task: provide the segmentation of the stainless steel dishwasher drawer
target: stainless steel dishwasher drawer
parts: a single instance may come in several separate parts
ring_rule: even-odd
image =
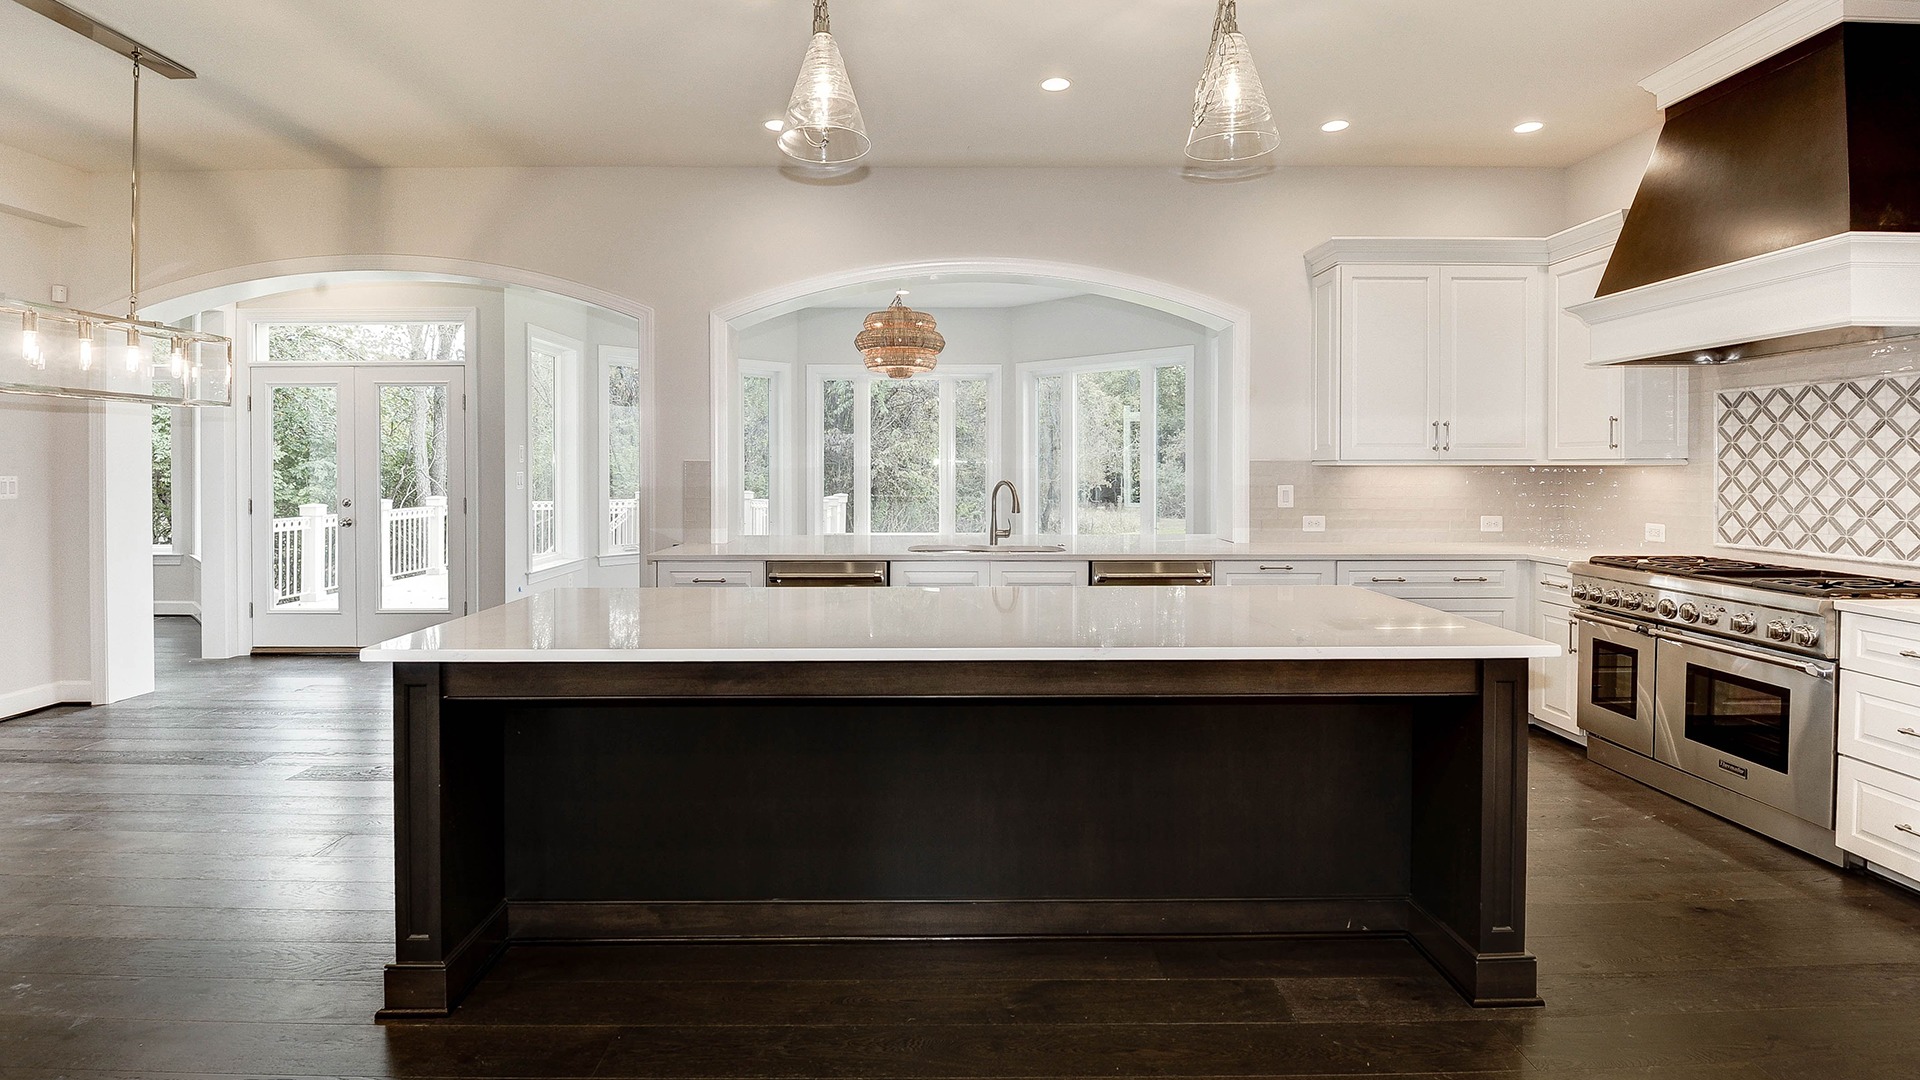
[[[784,560],[767,562],[765,584],[769,587],[885,587],[888,583],[888,563],[884,561],[805,561]]]
[[[1096,560],[1091,563],[1090,578],[1092,586],[1210,586],[1213,579],[1213,563],[1209,560],[1173,560],[1151,561],[1127,560]]]

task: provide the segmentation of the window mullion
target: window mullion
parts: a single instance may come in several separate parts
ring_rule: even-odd
[[[1141,424],[1139,442],[1138,467],[1141,471],[1141,529],[1143,537],[1153,537],[1157,532],[1157,367],[1146,366],[1141,369]]]
[[[1061,404],[1061,470],[1063,477],[1062,498],[1062,526],[1064,534],[1070,536],[1078,535],[1078,488],[1079,484],[1077,452],[1079,419],[1077,395],[1077,374],[1065,371],[1062,375]]]
[[[956,527],[955,501],[957,496],[955,458],[956,450],[955,429],[955,385],[952,379],[942,378],[936,380],[938,392],[939,460],[937,472],[939,493],[937,530],[940,535],[952,535]]]

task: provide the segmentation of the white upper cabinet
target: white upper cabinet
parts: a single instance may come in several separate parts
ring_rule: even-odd
[[[1547,239],[1344,239],[1331,241],[1307,255],[1312,276],[1313,450],[1314,460],[1344,462],[1454,463],[1684,461],[1687,450],[1685,372],[1675,368],[1588,368],[1587,327],[1565,307],[1593,298],[1623,216],[1616,214]]]
[[[1557,462],[1590,461],[1628,461],[1651,462],[1684,460],[1687,454],[1686,372],[1672,367],[1590,367],[1590,330],[1568,307],[1594,299],[1624,215],[1615,214],[1557,236],[1563,252],[1548,269],[1549,350],[1548,391],[1548,459]]]

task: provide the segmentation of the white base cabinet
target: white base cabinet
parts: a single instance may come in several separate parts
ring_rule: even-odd
[[[954,587],[987,586],[990,574],[989,564],[984,561],[896,561],[889,563],[889,584],[894,587]]]
[[[1845,612],[1841,615],[1836,818],[1836,843],[1842,850],[1909,880],[1920,879],[1920,623]]]
[[[765,583],[765,563],[753,561],[693,562],[663,561],[656,564],[656,580],[659,587],[676,588],[732,588],[763,587]]]
[[[1214,564],[1214,586],[1277,585],[1316,586],[1336,584],[1336,563],[1331,560],[1302,560],[1279,558],[1264,560],[1216,560]]]
[[[1531,634],[1565,649],[1559,657],[1539,658],[1529,661],[1529,715],[1536,723],[1578,743],[1585,744],[1585,735],[1578,727],[1576,718],[1578,669],[1577,638],[1571,616],[1570,593],[1571,575],[1566,567],[1552,564],[1535,564]]]
[[[1338,584],[1370,589],[1516,631],[1524,629],[1521,614],[1520,563],[1511,561],[1471,561],[1342,561],[1338,563]]]

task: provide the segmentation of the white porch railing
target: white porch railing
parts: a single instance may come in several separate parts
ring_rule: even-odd
[[[530,503],[531,527],[531,555],[536,556],[554,554],[557,550],[557,520],[555,503],[551,501],[534,501]]]
[[[272,561],[275,604],[318,603],[324,596],[338,592],[338,549],[339,515],[330,512],[325,504],[301,504],[299,517],[273,519],[272,528]]]
[[[816,524],[817,533],[827,535],[850,533],[850,497],[846,492],[822,497]],[[768,533],[769,498],[757,497],[755,491],[744,491],[742,526],[744,535],[764,535]]]
[[[613,499],[609,501],[608,545],[611,550],[637,550],[639,543],[638,499]]]

